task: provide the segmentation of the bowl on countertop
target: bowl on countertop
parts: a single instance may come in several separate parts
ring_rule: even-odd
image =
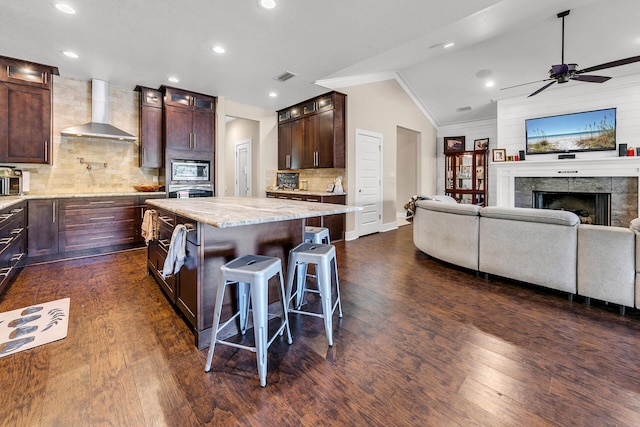
[[[133,185],[134,189],[140,192],[154,192],[161,191],[164,189],[164,185]]]

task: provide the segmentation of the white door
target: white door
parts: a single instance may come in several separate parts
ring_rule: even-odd
[[[236,143],[236,160],[235,195],[243,197],[252,196],[252,186],[251,167],[252,163],[251,158],[251,139],[241,141]]]
[[[356,214],[356,228],[359,236],[380,232],[382,228],[382,208],[381,163],[382,134],[356,129],[355,147],[356,155],[356,175],[355,179],[356,189],[356,204],[364,209]]]

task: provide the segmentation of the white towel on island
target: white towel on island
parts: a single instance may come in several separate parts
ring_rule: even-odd
[[[157,226],[156,222],[157,220],[156,211],[152,209],[149,209],[144,212],[143,220],[141,226],[141,235],[145,241],[146,245],[149,246],[149,241],[154,240],[157,236]]]
[[[175,226],[171,239],[167,255],[163,269],[163,278],[176,273],[180,270],[185,261],[186,255],[186,243],[187,229],[182,223]]]

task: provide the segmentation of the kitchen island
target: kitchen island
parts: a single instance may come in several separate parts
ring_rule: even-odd
[[[148,269],[194,331],[197,348],[204,348],[209,345],[216,291],[220,281],[220,266],[236,257],[248,254],[257,254],[281,257],[285,272],[288,252],[303,240],[304,227],[307,219],[327,215],[334,215],[358,211],[362,208],[352,206],[265,198],[233,197],[207,197],[180,199],[157,199],[146,201],[150,208],[155,209],[158,215],[157,238],[150,242],[148,252]],[[187,226],[186,262],[179,272],[165,278],[161,274],[173,229],[178,223]],[[235,296],[229,292],[225,295],[224,316],[228,316],[235,304]],[[270,298],[276,296],[276,281],[270,284]],[[236,333],[235,325],[229,325],[230,329],[224,333],[231,335]]]

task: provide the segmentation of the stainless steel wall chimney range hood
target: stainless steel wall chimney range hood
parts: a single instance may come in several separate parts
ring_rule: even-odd
[[[109,98],[109,82],[96,79],[92,79],[92,94],[91,105],[92,121],[84,124],[67,128],[61,130],[61,135],[69,137],[87,137],[128,141],[135,141],[136,137],[109,124],[109,110],[108,106]]]

